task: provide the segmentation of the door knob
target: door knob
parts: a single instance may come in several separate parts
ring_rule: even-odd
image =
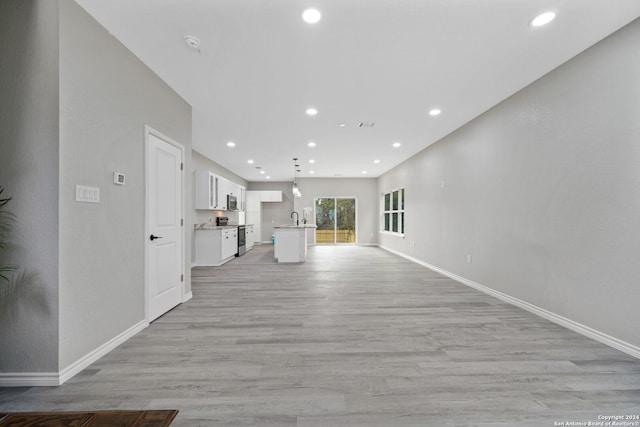
[[[163,237],[161,236],[156,236],[152,234],[151,236],[150,234],[150,240],[153,241],[156,239],[160,239]]]

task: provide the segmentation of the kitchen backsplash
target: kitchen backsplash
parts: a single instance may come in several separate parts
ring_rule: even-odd
[[[229,224],[238,224],[242,225],[245,221],[245,213],[240,211],[214,211],[194,210],[195,213],[193,219],[193,223],[196,224],[207,223],[210,219],[214,222],[216,221],[216,217],[221,216],[225,216],[229,218]]]

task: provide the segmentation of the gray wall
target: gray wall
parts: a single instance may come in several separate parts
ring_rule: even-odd
[[[283,195],[283,202],[273,202],[261,203],[261,242],[271,242],[271,237],[274,233],[274,226],[285,224],[291,221],[290,215],[294,208],[294,204],[292,192],[292,182],[250,182],[247,190],[256,191],[265,190],[282,191]]]
[[[294,201],[295,210],[302,216],[303,208],[308,207],[314,208],[314,198],[325,197],[356,197],[357,214],[356,223],[358,244],[376,244],[378,240],[378,209],[379,199],[376,178],[299,178],[298,183],[303,197]],[[309,233],[313,238],[309,243],[315,243],[315,233]],[[313,223],[313,217],[308,219]]]
[[[60,295],[60,369],[64,368],[144,319],[144,200],[144,126],[148,125],[185,146],[185,171],[191,171],[191,107],[72,0],[60,0]],[[100,187],[101,204],[78,203],[74,201],[76,184]],[[192,223],[191,174],[185,173],[185,224]],[[185,252],[186,291],[190,292],[191,233],[187,232]],[[126,186],[113,185],[113,171],[126,173]]]
[[[381,233],[380,241],[382,245],[560,315],[635,346],[640,346],[640,287],[638,283],[640,276],[640,172],[640,21],[635,21],[447,137],[379,178],[379,193],[403,186],[407,189],[406,238]],[[472,255],[472,263],[465,262],[468,254]]]
[[[14,197],[8,208],[18,217],[11,240],[11,256],[0,255],[0,264],[11,262],[21,267],[21,271],[34,275],[31,280],[21,283],[11,295],[1,292],[0,311],[0,372],[56,372],[58,367],[58,160],[58,2],[23,0],[3,0],[0,4],[0,110],[0,186],[5,187],[5,194]],[[0,281],[3,290],[7,289],[6,284]]]

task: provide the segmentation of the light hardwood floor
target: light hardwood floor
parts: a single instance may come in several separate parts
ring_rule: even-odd
[[[554,426],[554,422],[597,421],[599,415],[640,415],[640,361],[463,285],[379,248],[350,246],[312,246],[306,264],[284,265],[273,263],[272,245],[263,245],[218,268],[193,269],[193,299],[170,312],[67,383],[57,388],[0,389],[0,411],[22,411],[172,408],[180,410],[174,426]]]

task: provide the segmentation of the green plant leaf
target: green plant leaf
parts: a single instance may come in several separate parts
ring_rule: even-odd
[[[7,246],[8,242],[8,237],[12,229],[16,219],[14,214],[5,210],[4,209],[11,199],[11,197],[6,197],[4,198],[0,197],[0,250],[4,250]],[[5,273],[16,271],[18,267],[11,265],[6,266],[0,266],[0,282],[3,281],[10,282],[10,276]],[[4,192],[4,188],[0,186],[0,195]]]

